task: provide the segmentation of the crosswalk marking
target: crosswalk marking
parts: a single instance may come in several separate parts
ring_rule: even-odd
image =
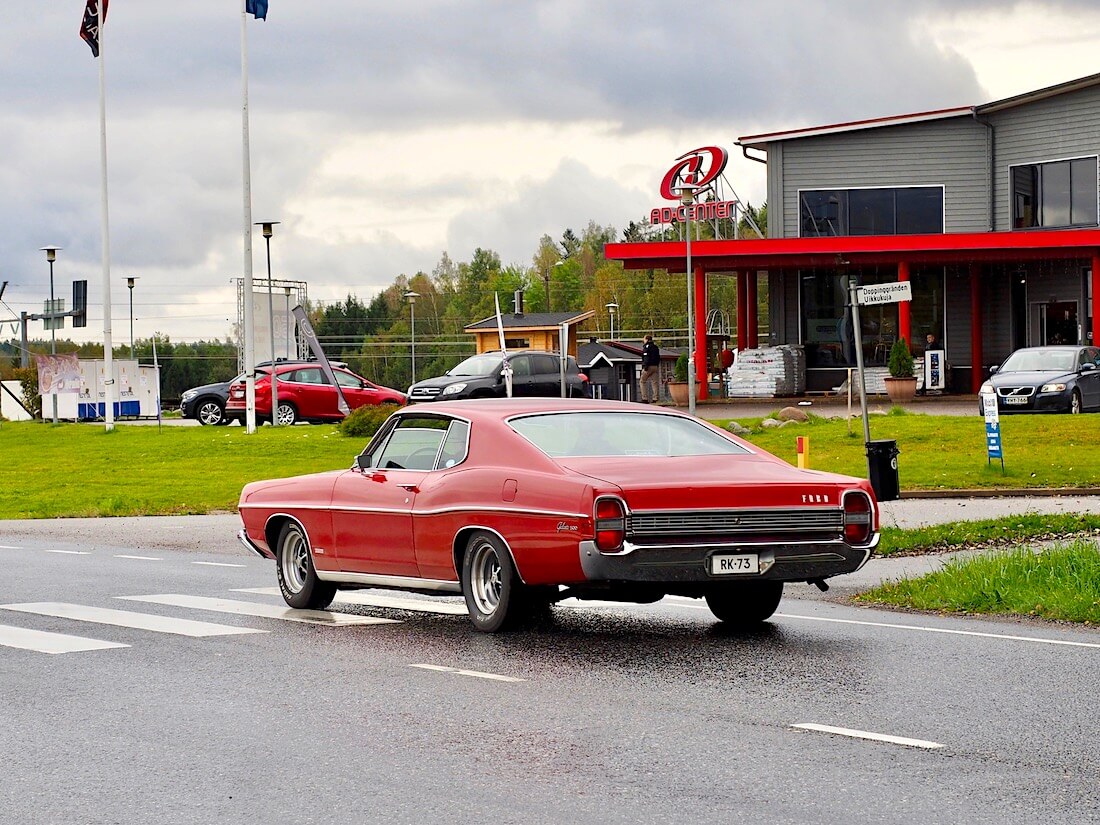
[[[456,668],[445,666],[421,663],[419,664],[410,664],[409,667],[433,671],[497,681],[516,683],[526,681],[520,678],[491,673]]]
[[[318,610],[303,610],[290,608],[283,606],[262,604],[235,600],[175,594],[158,594],[154,595],[117,597],[124,600],[206,610],[313,624],[344,626],[397,623],[397,620],[351,615]]]
[[[431,613],[446,615],[467,615],[468,611],[464,604],[426,599],[403,598],[365,593],[358,591],[339,591],[334,600],[339,603]],[[261,587],[259,588],[235,588],[234,592],[252,593],[265,595],[282,596],[278,587]]]
[[[268,631],[161,616],[157,615],[64,603],[44,602],[0,605],[1,609],[76,620],[192,637],[200,637],[263,633]]]
[[[0,646],[20,649],[47,654],[59,654],[129,647],[129,645],[81,637],[11,626],[0,625]]]

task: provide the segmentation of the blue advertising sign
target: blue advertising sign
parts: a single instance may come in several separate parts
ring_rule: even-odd
[[[1003,468],[1003,451],[999,423],[999,413],[997,396],[993,393],[986,393],[981,396],[985,423],[987,454],[987,460],[997,459],[1001,461]]]

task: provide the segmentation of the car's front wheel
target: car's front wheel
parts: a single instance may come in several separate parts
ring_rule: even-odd
[[[228,423],[225,417],[223,405],[216,400],[211,399],[201,402],[196,411],[196,416],[201,425],[214,426]]]
[[[1070,403],[1068,410],[1069,414],[1080,414],[1082,411],[1082,402],[1079,390],[1075,389],[1072,391]]]
[[[331,604],[336,592],[336,585],[321,581],[317,576],[312,560],[308,540],[302,527],[295,522],[288,522],[281,529],[277,543],[276,558],[278,583],[285,601],[290,607],[302,609],[323,609]]]
[[[520,580],[510,555],[499,538],[487,532],[480,531],[473,534],[468,542],[462,565],[462,589],[471,620],[477,630],[492,633],[508,629],[518,623],[524,614],[524,585]]]
[[[783,582],[759,580],[758,581],[726,582],[711,585],[705,593],[705,599],[709,608],[718,619],[729,624],[741,627],[750,627],[766,620],[772,616],[778,607],[782,596]]]

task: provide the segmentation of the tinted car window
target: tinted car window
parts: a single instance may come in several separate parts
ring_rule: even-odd
[[[560,362],[558,358],[550,355],[536,355],[532,357],[532,371],[537,374],[544,375],[549,374],[560,375]]]
[[[328,383],[321,368],[304,368],[287,373],[286,377],[282,380],[298,383],[309,384],[324,384]]]
[[[513,370],[513,375],[518,377],[523,376],[529,376],[532,372],[531,368],[530,357],[526,355],[513,357],[509,362]]]

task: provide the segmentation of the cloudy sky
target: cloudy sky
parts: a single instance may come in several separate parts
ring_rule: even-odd
[[[443,253],[467,261],[478,246],[498,251],[505,263],[528,265],[541,235],[581,229],[591,220],[621,228],[658,204],[660,178],[678,155],[702,145],[720,144],[732,152],[726,176],[741,197],[758,204],[765,197],[764,166],[743,160],[732,143],[742,135],[995,100],[1100,71],[1100,10],[1091,2],[984,2],[980,0],[870,0],[670,3],[651,0],[490,0],[382,2],[371,0],[271,0],[267,21],[248,20],[253,218],[282,221],[272,244],[274,276],[306,280],[312,299],[333,300],[352,292],[367,300],[399,274],[431,271]],[[129,341],[128,276],[138,276],[133,308],[137,338],[159,331],[178,341],[225,337],[237,315],[233,282],[243,271],[239,0],[112,0],[105,38],[114,341]],[[0,307],[0,323],[21,311],[40,312],[50,286],[42,245],[62,246],[55,269],[56,294],[69,297],[74,278],[90,281],[89,326],[64,333],[78,340],[103,340],[97,64],[77,32],[86,0],[23,4],[0,0],[9,10],[0,34],[0,147],[0,279],[10,282]],[[264,275],[264,242],[256,233],[255,272]]]

